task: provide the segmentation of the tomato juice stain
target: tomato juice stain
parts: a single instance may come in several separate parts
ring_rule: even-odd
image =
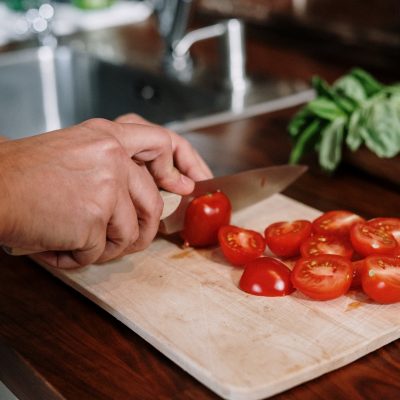
[[[171,259],[179,259],[188,258],[192,256],[193,249],[192,248],[176,253],[170,256]]]
[[[363,304],[364,303],[357,301],[356,301],[349,303],[347,306],[346,310],[345,310],[346,312],[349,311],[356,309],[362,306]]]

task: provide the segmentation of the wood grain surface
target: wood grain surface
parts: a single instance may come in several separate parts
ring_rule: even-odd
[[[0,377],[21,399],[144,400],[214,400],[220,398],[184,371],[140,337],[105,311],[25,257],[16,258],[0,252]],[[204,157],[218,176],[242,170],[287,162],[291,145],[285,128],[295,110],[290,109],[186,134],[185,135]],[[312,155],[304,161],[312,168],[283,194],[323,211],[344,208],[357,212],[367,218],[383,215],[400,217],[400,190],[398,186],[344,163],[334,175],[328,176],[320,172]],[[273,400],[373,400],[377,398],[396,400],[400,398],[400,339],[343,367],[272,397]],[[331,81],[352,66],[351,56],[341,44],[321,45],[316,37],[312,38],[295,35],[275,35],[262,31],[254,32],[248,31],[248,68],[252,74],[308,79],[316,73]],[[151,67],[159,64],[160,41],[153,24],[123,29],[120,33],[123,48],[142,64]],[[372,57],[366,50],[363,59],[358,58],[357,65],[366,67],[375,60],[375,73],[385,81],[400,80],[398,65],[386,62],[384,57]],[[199,64],[211,64],[217,60],[215,43],[208,41],[194,47],[193,52]],[[203,26],[210,21],[202,21]]]
[[[258,400],[278,393],[344,365],[400,337],[400,303],[385,306],[369,301],[368,297],[354,290],[334,301],[313,301],[298,293],[281,298],[270,298],[254,296],[242,292],[237,288],[242,268],[233,268],[225,260],[219,248],[201,249],[183,248],[181,240],[174,242],[160,236],[144,251],[98,266],[94,265],[71,271],[48,268],[50,272],[103,308],[208,387],[224,398],[232,400]],[[315,219],[321,212],[278,194],[234,214],[232,224],[261,232],[271,223],[284,220]]]

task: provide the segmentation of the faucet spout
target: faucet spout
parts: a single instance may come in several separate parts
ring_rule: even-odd
[[[222,49],[221,52],[221,59],[224,69],[225,78],[224,85],[235,91],[243,91],[247,86],[247,81],[245,69],[245,47],[243,23],[239,20],[235,19],[231,19],[213,25],[197,29],[188,33],[174,44],[170,58],[172,65],[176,72],[181,72],[183,79],[191,77],[193,65],[189,53],[190,48],[197,42],[217,37],[221,38]]]

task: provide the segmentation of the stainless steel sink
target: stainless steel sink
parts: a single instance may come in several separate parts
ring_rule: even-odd
[[[290,106],[306,101],[313,95],[303,83],[264,85],[254,85],[252,90],[241,93],[231,93],[227,91],[211,89],[201,85],[194,86],[160,75],[129,66],[111,63],[85,53],[66,47],[60,47],[55,50],[47,47],[15,51],[0,55],[0,134],[14,139],[56,129],[80,122],[88,118],[97,117],[112,119],[124,113],[135,112],[154,122],[170,126],[179,131],[196,128]]]

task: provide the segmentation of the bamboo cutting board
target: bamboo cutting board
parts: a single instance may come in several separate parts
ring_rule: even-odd
[[[282,298],[268,298],[248,295],[236,288],[242,270],[228,266],[218,248],[201,250],[183,249],[163,238],[157,238],[147,250],[101,266],[91,266],[75,271],[49,270],[54,274],[89,298],[125,324],[193,376],[225,399],[261,399],[283,391],[348,363],[400,337],[400,304],[386,305],[374,304],[359,292],[352,292],[338,299],[325,302],[312,301],[298,293]],[[320,212],[279,194],[234,214],[233,223],[262,232],[267,225],[278,220],[314,219]]]

